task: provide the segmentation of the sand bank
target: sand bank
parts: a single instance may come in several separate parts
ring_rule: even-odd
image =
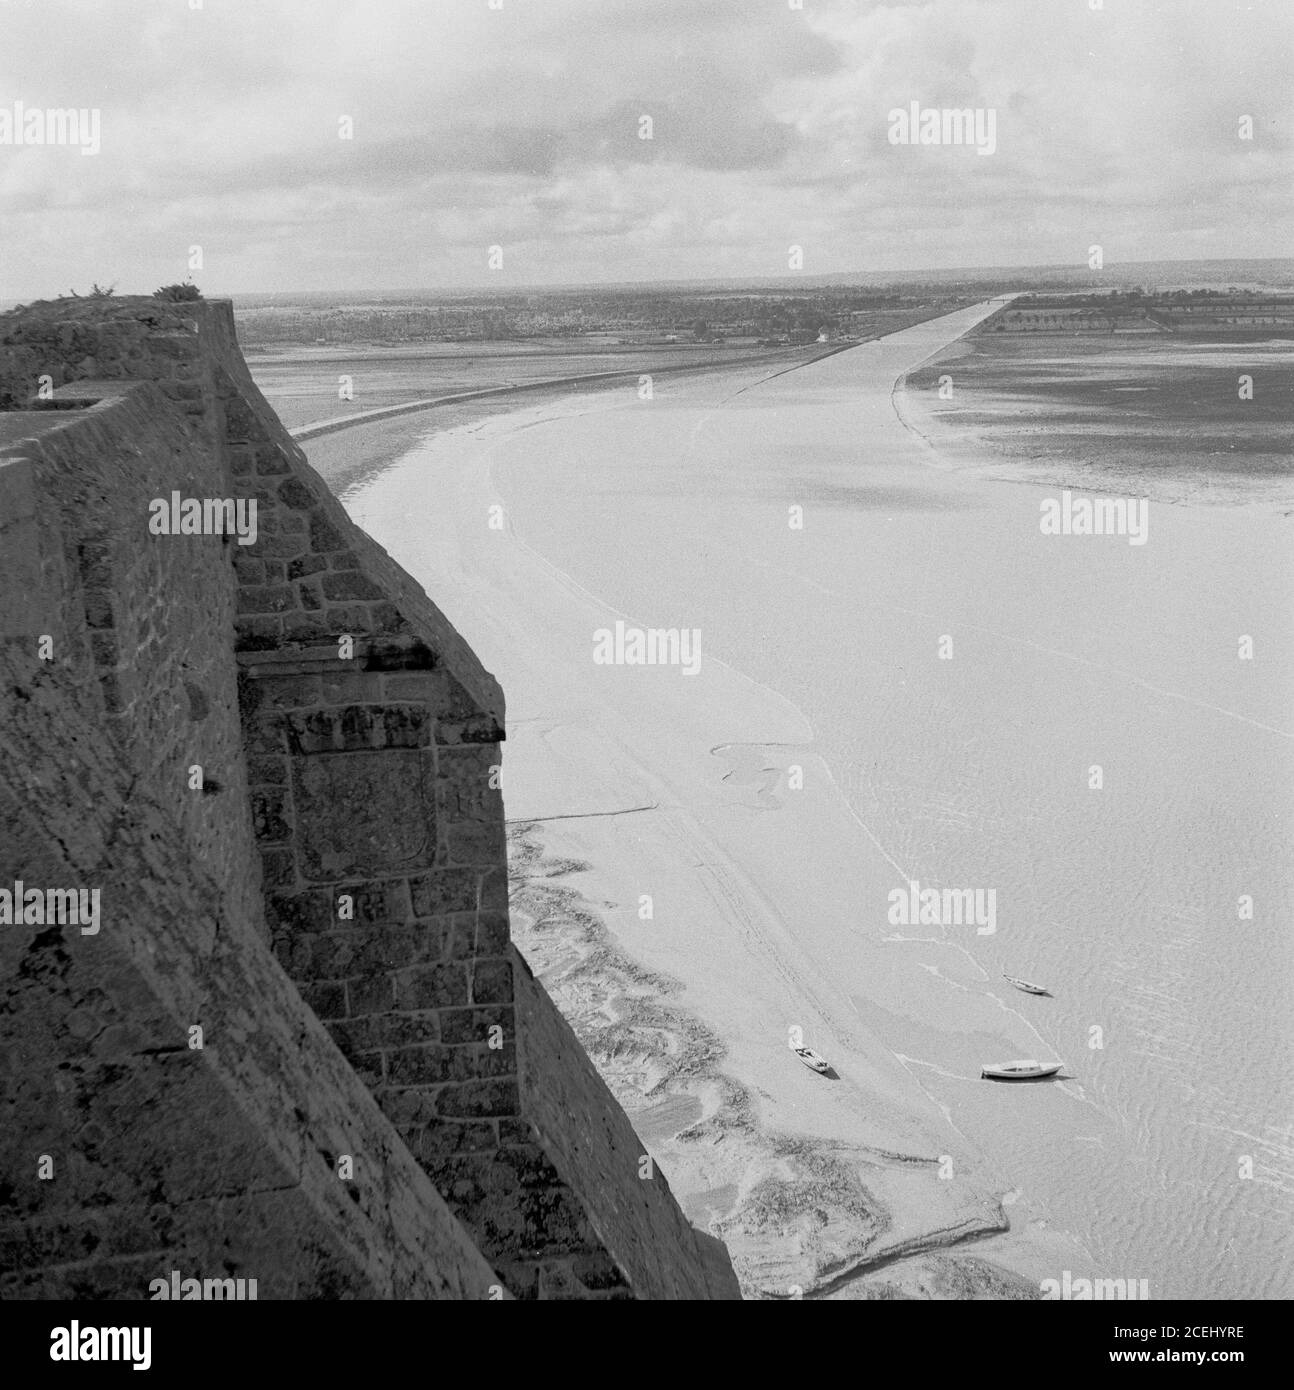
[[[752,371],[675,380],[645,403],[633,391],[562,399],[437,435],[346,500],[353,514],[422,581],[502,682],[510,700],[504,788],[513,834],[516,935],[624,1100],[688,1210],[727,1240],[748,1293],[761,1296],[1021,1295],[1062,1274],[1150,1279],[1154,1296],[1276,1296],[1291,1159],[1277,1104],[1288,1047],[1276,1042],[1259,1057],[1234,1028],[1234,999],[1245,997],[1256,1037],[1285,1038],[1290,945],[1273,931],[1236,937],[1235,894],[1249,890],[1278,916],[1294,899],[1281,847],[1294,784],[1286,695],[1294,670],[1284,637],[1291,574],[1278,523],[1175,507],[1152,515],[1150,544],[1038,534],[1038,489],[937,472],[892,409],[893,383],[977,320],[969,310],[768,380]],[[888,895],[907,881],[996,892],[997,929],[893,925]],[[595,633],[616,623],[700,631],[703,660],[695,677],[675,667],[596,665]],[[1020,1089],[979,1081],[982,1061],[1030,1054],[1066,1061],[1061,1082]],[[809,1074],[786,1047],[793,1028],[834,1063],[838,1080]],[[1052,983],[1056,998],[1034,1001],[1003,984],[1003,969]],[[1236,660],[1236,633],[1250,633],[1267,660],[1259,670]],[[1235,1182],[1237,1144],[1257,1154],[1261,1182]],[[1220,1249],[1231,1249],[1227,1289],[1214,1287]]]

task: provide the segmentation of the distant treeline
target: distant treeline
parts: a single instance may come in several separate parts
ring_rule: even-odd
[[[634,339],[701,341],[742,337],[758,339],[810,338],[823,333],[831,337],[871,331],[875,316],[909,314],[935,305],[953,308],[968,298],[943,287],[934,295],[852,287],[816,287],[797,293],[757,291],[717,294],[590,290],[472,297],[448,296],[441,302],[261,306],[236,309],[243,344],[286,344],[500,340],[612,334]]]
[[[1098,294],[1026,295],[1015,299],[1008,307],[981,326],[980,334],[1047,333],[1099,333],[1134,332],[1242,335],[1263,331],[1294,329],[1294,294],[1270,293],[1231,287],[1224,289],[1202,289],[1154,291],[1137,288]]]
[[[1275,293],[1232,286],[1214,289],[1203,288],[1167,290],[1139,287],[1089,294],[1031,294],[1022,296],[1014,302],[1018,308],[1045,309],[1072,309],[1085,308],[1108,309],[1117,304],[1120,308],[1186,305],[1212,301],[1218,306],[1235,302],[1270,304],[1274,306],[1294,304],[1294,293]]]

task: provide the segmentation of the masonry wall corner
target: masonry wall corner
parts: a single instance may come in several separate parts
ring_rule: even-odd
[[[662,1176],[639,1177],[642,1148],[628,1121],[510,940],[500,761],[505,707],[497,684],[419,586],[346,515],[253,385],[237,346],[229,303],[103,299],[37,304],[0,318],[0,629],[7,685],[0,730],[4,811],[26,829],[0,857],[0,879],[102,879],[105,921],[99,934],[4,929],[5,1047],[47,1050],[42,1096],[61,1096],[58,1057],[85,1028],[80,990],[100,998],[84,1066],[141,1073],[126,1095],[176,1119],[201,1104],[251,1167],[224,1169],[226,1189],[276,1193],[274,1213],[250,1203],[228,1231],[161,1223],[130,1253],[143,1270],[181,1258],[217,1266],[237,1246],[274,1268],[266,1283],[289,1298],[341,1287],[368,1296],[484,1296],[493,1282],[520,1298],[739,1298],[726,1251],[686,1223]],[[16,1242],[15,1291],[63,1288],[66,1247],[28,1237],[53,1215],[71,1231],[89,1189],[76,1176],[57,1189],[24,1181],[16,1210],[0,1206],[0,1234]],[[106,1142],[129,1175],[116,1194],[123,1212],[139,1208],[151,1174],[165,1188],[165,1163],[119,1134],[132,1110],[124,1101],[108,1118],[59,1100],[65,1124],[46,1141],[80,1175],[88,1152]],[[149,505],[171,496],[256,500],[256,537],[150,534]],[[208,1045],[184,1064],[156,1062],[206,1009]],[[4,1124],[4,1171],[34,1171],[30,1136]],[[345,1198],[331,1162],[347,1151],[363,1176]],[[14,1082],[0,1096],[9,1116],[28,1116],[33,1094]],[[302,1202],[317,1228],[315,1265],[301,1256]],[[383,1225],[379,1195],[400,1189],[404,1206]],[[117,1277],[80,1275],[82,1286],[110,1295]],[[79,752],[99,739],[104,751],[82,767]],[[77,807],[88,794],[94,811],[77,831]],[[53,638],[54,659],[37,654],[41,636]],[[294,1269],[325,1269],[312,1285]]]

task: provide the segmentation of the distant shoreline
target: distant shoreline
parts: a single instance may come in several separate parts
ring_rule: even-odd
[[[507,396],[592,387],[632,379],[644,374],[638,370],[627,368],[604,372],[545,379],[427,398],[305,424],[289,431],[293,438],[302,442],[344,429],[393,417],[481,398]],[[794,358],[788,352],[756,353],[718,361],[652,367],[650,375],[657,376],[707,372],[761,364],[786,363],[790,366],[800,366],[858,345],[859,339],[830,344],[825,351]]]

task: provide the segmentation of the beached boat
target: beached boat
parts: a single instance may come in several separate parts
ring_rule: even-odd
[[[819,1054],[807,1047],[801,1046],[792,1049],[800,1060],[813,1071],[824,1074],[830,1070],[830,1064]]]
[[[1043,1064],[1035,1060],[1030,1059],[993,1064],[986,1064],[981,1071],[982,1078],[1010,1080],[1038,1079],[1052,1076],[1059,1072],[1064,1063]]]
[[[1037,995],[1049,995],[1049,990],[1045,987],[1004,973],[1004,978],[1015,987],[1025,992]]]

